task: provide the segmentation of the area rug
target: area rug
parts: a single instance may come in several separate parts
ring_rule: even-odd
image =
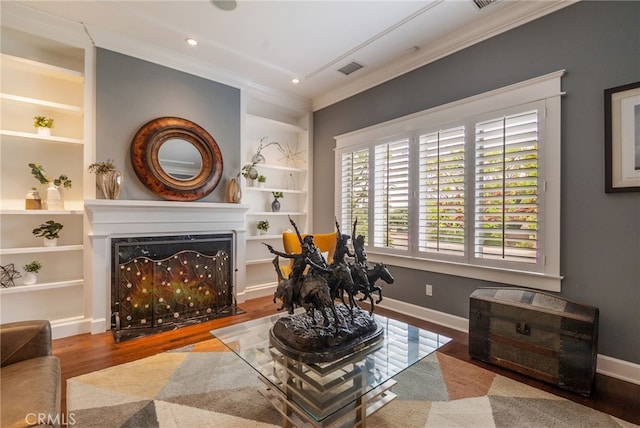
[[[67,403],[70,421],[75,421],[74,427],[179,428],[219,427],[223,428],[268,427],[280,426],[281,417],[257,390],[262,384],[257,378],[257,373],[232,353],[215,338],[198,344],[69,379],[67,385]],[[523,384],[447,355],[437,352],[396,376],[397,384],[394,388],[397,398],[367,420],[367,426],[376,428],[510,427],[638,427],[614,417]]]

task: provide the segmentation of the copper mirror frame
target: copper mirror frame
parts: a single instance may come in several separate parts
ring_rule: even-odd
[[[130,155],[135,173],[145,186],[166,200],[183,201],[191,201],[200,199],[206,196],[214,190],[221,179],[223,168],[223,162],[221,152],[218,145],[212,136],[204,129],[195,123],[185,119],[176,117],[162,117],[150,121],[141,127],[133,138]],[[186,179],[179,179],[172,176],[161,166],[158,154],[161,146],[168,140],[183,140],[192,145],[198,152],[203,160],[199,173]]]

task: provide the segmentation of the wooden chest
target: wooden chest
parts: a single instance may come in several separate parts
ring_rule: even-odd
[[[595,379],[599,310],[595,307],[573,303],[553,295],[520,288],[479,288],[470,295],[469,334],[469,352],[471,357],[506,368],[587,396],[591,394]]]

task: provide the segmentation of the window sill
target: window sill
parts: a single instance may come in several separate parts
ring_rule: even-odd
[[[503,269],[491,267],[476,266],[452,262],[421,259],[388,254],[378,253],[367,251],[368,259],[372,262],[382,262],[391,265],[413,269],[494,282],[502,283],[553,292],[560,292],[563,277],[540,273]]]

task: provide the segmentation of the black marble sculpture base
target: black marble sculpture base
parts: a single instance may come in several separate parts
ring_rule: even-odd
[[[336,332],[333,317],[328,310],[330,321],[329,326],[324,326],[322,315],[316,313],[316,323],[314,324],[311,317],[305,313],[278,319],[270,331],[270,340],[272,345],[285,355],[306,364],[330,362],[359,351],[378,342],[383,339],[383,329],[376,324],[374,317],[367,312],[357,308],[353,308],[353,318],[347,306],[338,303],[336,307],[340,321]]]

